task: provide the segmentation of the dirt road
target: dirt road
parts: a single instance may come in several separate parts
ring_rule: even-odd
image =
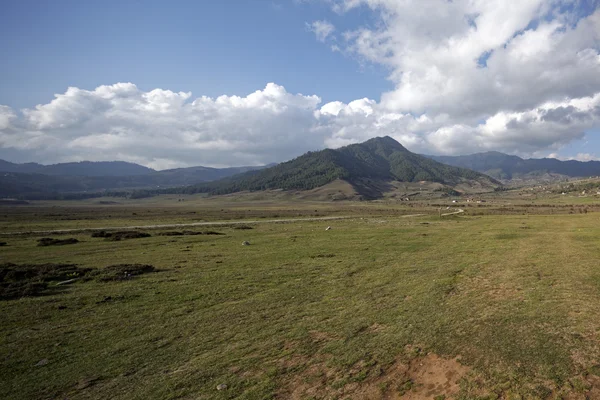
[[[320,217],[304,218],[282,219],[260,220],[247,220],[225,221],[204,222],[190,223],[166,224],[145,225],[125,226],[115,226],[78,228],[70,229],[44,230],[13,232],[0,232],[0,236],[10,236],[28,234],[59,234],[74,233],[89,232],[107,230],[124,230],[147,229],[160,229],[183,228],[209,226],[221,226],[251,224],[278,223],[311,222],[309,221],[327,221],[348,219],[355,218],[360,218],[360,216],[337,216],[333,217]],[[423,216],[427,214],[413,214],[411,215],[403,215],[402,218]]]

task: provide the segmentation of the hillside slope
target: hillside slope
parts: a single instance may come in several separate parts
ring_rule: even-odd
[[[44,165],[36,163],[28,163],[22,164],[12,163],[4,160],[0,160],[0,171],[5,172],[37,174],[60,176],[129,176],[150,174],[157,171],[138,164],[121,161],[110,161],[94,162],[88,161],[63,163],[48,165]]]
[[[390,137],[371,139],[363,143],[350,145],[339,149],[326,149],[321,151],[309,152],[297,158],[260,171],[243,174],[213,182],[169,190],[162,190],[161,193],[200,193],[225,194],[243,191],[256,191],[273,189],[296,190],[310,190],[327,184],[337,179],[347,181],[363,192],[370,190],[364,186],[369,180],[381,182],[386,181],[416,182],[423,181],[436,182],[451,186],[467,182],[492,188],[500,183],[483,174],[462,168],[450,166],[410,152],[399,143]]]
[[[531,178],[537,176],[542,176],[545,174],[556,174],[563,175],[567,177],[583,177],[596,176],[600,175],[600,161],[594,161],[582,162],[573,160],[565,161],[551,158],[535,159],[523,159],[519,157],[498,152],[486,152],[462,156],[426,156],[432,159],[450,165],[470,169],[484,173],[498,179],[506,179],[504,180]]]
[[[189,185],[211,181],[265,167],[242,167],[222,168],[194,167],[159,171],[155,171],[139,165],[121,162],[111,162],[93,163],[89,162],[59,164],[47,166],[33,163],[27,164],[14,164],[0,160],[0,197],[11,197],[29,199],[64,198],[58,194],[109,191],[119,191],[137,189],[155,189],[163,187],[172,187]],[[40,170],[44,173],[33,172]]]

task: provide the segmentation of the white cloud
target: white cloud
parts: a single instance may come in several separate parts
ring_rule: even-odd
[[[305,23],[308,30],[314,33],[318,41],[323,42],[335,31],[335,27],[330,22],[323,20],[319,20],[311,23]]]
[[[18,150],[21,158],[27,151],[41,158],[37,161],[50,162],[81,159],[98,160],[120,159],[156,166],[212,165],[217,166],[259,164],[288,159],[323,143],[323,138],[313,138],[314,112],[321,100],[318,96],[291,95],[281,86],[271,83],[263,89],[243,97],[235,96],[205,97],[191,98],[191,94],[160,89],[144,92],[131,83],[102,86],[90,91],[72,87],[49,103],[23,110],[18,129],[9,129],[8,123],[16,117],[9,107],[0,108],[0,148]]]
[[[593,154],[587,153],[579,153],[574,157],[570,159],[587,162],[588,161],[597,161],[598,159],[598,157]]]
[[[411,150],[424,153],[453,154],[498,150],[526,156],[555,153],[569,143],[583,138],[586,131],[600,127],[600,9],[584,17],[577,14],[577,7],[565,7],[566,3],[578,4],[572,0],[523,0],[512,2],[501,0],[329,0],[342,17],[350,8],[363,7],[372,11],[377,18],[371,26],[358,26],[335,37],[335,26],[323,20],[307,24],[308,29],[335,51],[353,55],[361,61],[387,66],[394,89],[382,95],[380,99],[358,99],[347,103],[335,101],[322,105],[319,96],[288,93],[283,86],[270,83],[263,89],[245,96],[193,97],[191,93],[157,89],[144,92],[131,83],[119,83],[90,90],[70,88],[49,102],[17,113],[8,107],[0,105],[0,156],[13,151],[15,161],[51,162],[86,159],[95,160],[121,159],[159,168],[195,165],[222,166],[257,164],[290,159],[306,151],[358,142],[376,136],[391,135]],[[589,154],[579,154],[578,158],[594,157]]]
[[[48,103],[23,110],[20,119],[9,107],[0,107],[0,149],[4,155],[8,149],[19,155],[18,161],[50,162],[88,160],[126,160],[157,168],[199,165],[215,166],[254,165],[287,160],[308,151],[328,147],[336,147],[365,140],[371,137],[387,135],[394,137],[411,150],[424,153],[452,154],[494,150],[523,154],[534,154],[544,149],[557,149],[574,140],[582,138],[585,131],[600,124],[600,95],[544,103],[533,109],[517,112],[498,112],[477,123],[459,122],[449,114],[424,114],[417,116],[410,113],[392,111],[374,100],[365,98],[346,103],[335,101],[322,105],[319,96],[288,93],[284,87],[269,82],[264,89],[245,96],[194,97],[189,93],[157,89],[145,93],[131,83],[97,87],[94,91],[71,88]]]
[[[342,10],[366,5],[379,15],[381,22],[376,28],[361,27],[344,33],[347,49],[363,60],[387,66],[391,70],[389,77],[396,89],[382,95],[381,102],[386,108],[396,111],[420,113],[447,113],[460,120],[491,115],[499,111],[521,111],[532,108],[546,101],[589,96],[600,92],[600,10],[582,19],[572,26],[573,16],[566,11],[560,14],[557,7],[567,1],[547,0],[526,0],[510,2],[503,0],[457,0],[453,1],[387,0],[349,0],[336,3]]]
[[[0,105],[0,131],[4,130],[8,130],[11,126],[12,121],[17,117],[10,107]]]
[[[558,159],[564,161],[573,160],[585,162],[590,161],[596,161],[600,160],[596,155],[589,153],[578,153],[573,157],[564,157],[560,156],[556,153],[552,153],[547,156],[549,158],[553,158]]]

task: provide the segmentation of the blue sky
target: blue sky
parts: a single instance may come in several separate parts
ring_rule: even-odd
[[[269,82],[276,82],[292,92],[319,94],[325,102],[336,100],[348,102],[361,97],[378,98],[380,93],[393,87],[387,80],[384,69],[373,65],[363,66],[315,41],[314,35],[306,29],[305,22],[326,18],[349,26],[358,21],[368,21],[370,12],[366,10],[354,12],[342,18],[323,3],[296,4],[292,2],[260,0],[248,1],[87,1],[65,0],[55,1],[19,0],[4,1],[0,18],[0,47],[6,56],[0,66],[0,104],[21,108],[47,102],[56,93],[63,93],[68,86],[92,89],[100,85],[121,82],[133,82],[143,90],[162,88],[178,91],[191,91],[197,95],[245,95],[262,87]]]
[[[119,159],[144,164],[158,169],[194,165],[222,166],[255,165],[286,160],[306,151],[363,141],[374,136],[390,135],[415,152],[435,154],[464,154],[492,150],[532,157],[553,156],[585,160],[600,158],[600,0],[489,0],[481,3],[464,0],[358,0],[148,1],[1,0],[0,8],[0,158],[16,162],[35,161],[49,163],[69,161]]]

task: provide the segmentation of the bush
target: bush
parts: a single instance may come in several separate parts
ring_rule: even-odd
[[[124,231],[112,232],[100,231],[92,233],[91,237],[96,238],[104,238],[115,241],[118,241],[126,239],[130,239],[152,237],[149,233],[137,231]]]
[[[43,246],[62,245],[75,244],[79,242],[78,240],[74,238],[62,239],[44,238],[40,238],[42,239],[38,239],[38,246]]]
[[[58,290],[58,287],[49,287],[48,282],[58,282],[80,277],[87,275],[92,270],[89,268],[80,268],[74,264],[26,264],[18,265],[10,263],[0,264],[0,299],[3,300],[13,299],[28,296],[37,296],[45,294],[54,289]]]

